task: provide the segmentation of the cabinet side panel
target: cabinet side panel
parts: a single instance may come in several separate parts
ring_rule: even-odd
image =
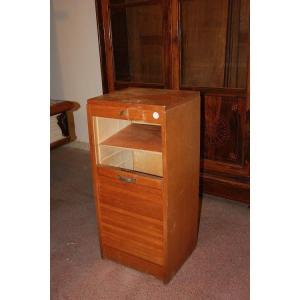
[[[102,245],[101,239],[100,216],[100,208],[98,198],[98,193],[97,174],[96,153],[95,147],[96,147],[95,137],[97,133],[94,130],[94,122],[93,109],[92,105],[88,104],[87,105],[87,110],[88,130],[89,136],[90,152],[91,164],[92,168],[93,186],[93,190],[95,203],[97,220],[98,226],[99,240],[100,246],[101,256],[103,256],[102,249],[101,245]]]
[[[200,97],[195,97],[195,100],[191,101],[172,109],[167,112],[166,119],[165,150],[165,163],[167,184],[166,188],[167,208],[167,264],[166,281],[172,277],[193,250],[197,242],[198,229],[199,207],[200,202],[199,197],[199,170],[200,148]]]

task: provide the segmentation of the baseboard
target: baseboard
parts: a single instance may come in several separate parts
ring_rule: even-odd
[[[72,142],[67,144],[63,147],[69,147],[83,150],[87,151],[91,150],[90,149],[89,143],[82,142],[78,141],[74,141]]]
[[[249,204],[250,202],[250,183],[239,182],[238,180],[233,180],[222,178],[218,176],[213,176],[206,174],[201,173],[201,182],[202,192],[208,194],[220,197],[238,201],[243,202]]]

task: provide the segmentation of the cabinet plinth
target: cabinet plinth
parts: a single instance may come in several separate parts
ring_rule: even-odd
[[[192,252],[197,242],[199,220],[201,203],[199,199],[200,113],[200,96],[198,92],[134,88],[128,89],[89,99],[87,105],[91,159],[93,172],[93,182],[102,257],[107,258],[136,269],[153,275],[166,283],[170,280]]]

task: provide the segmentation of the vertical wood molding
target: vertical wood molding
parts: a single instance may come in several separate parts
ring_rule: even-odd
[[[170,88],[173,89],[179,89],[180,87],[180,51],[181,44],[180,31],[180,0],[171,0],[171,25],[170,23],[171,29],[171,77]]]
[[[171,51],[172,44],[171,35],[171,19],[170,15],[171,3],[172,0],[168,0],[166,1],[162,1],[161,4],[163,12],[163,24],[162,22],[163,29],[162,31],[164,43],[163,41],[163,63],[164,83],[164,87],[167,88],[171,88],[172,83],[172,56],[170,55]]]
[[[105,47],[104,38],[103,25],[102,27],[103,21],[102,14],[101,1],[99,0],[95,0],[95,4],[97,27],[98,33],[99,53],[100,65],[101,69],[102,87],[103,94],[108,93],[107,68],[106,65]]]
[[[250,48],[248,51],[247,69],[247,75],[246,92],[247,97],[246,104],[246,110],[249,111],[250,111]]]
[[[238,70],[239,50],[239,46],[240,12],[241,0],[228,0],[228,13],[226,46],[225,64],[224,81],[224,87],[236,87],[238,80]]]
[[[115,87],[114,86],[115,76],[113,58],[113,53],[112,36],[110,23],[109,6],[109,0],[102,0],[101,3],[101,9],[103,25],[104,41],[105,48],[106,66],[107,79],[108,87],[108,92],[114,91]]]
[[[245,134],[244,139],[245,143],[244,148],[245,158],[245,162],[247,169],[249,177],[250,175],[250,47],[248,51],[247,70],[247,76],[246,91],[246,95],[245,116],[246,120],[245,121],[246,128],[245,129]]]

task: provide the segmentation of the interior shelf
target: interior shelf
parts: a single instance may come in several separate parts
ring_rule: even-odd
[[[101,141],[101,145],[112,146],[116,147],[133,149],[150,151],[157,152],[162,152],[161,131],[161,127],[159,126],[143,124],[135,124],[133,123],[124,128],[102,142]]]

